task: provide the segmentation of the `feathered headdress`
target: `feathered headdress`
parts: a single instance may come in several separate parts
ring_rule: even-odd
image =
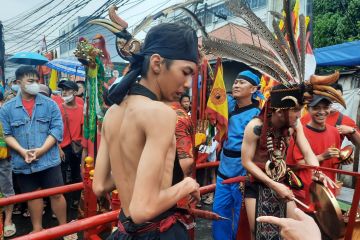
[[[338,72],[328,76],[320,76],[312,75],[310,79],[304,79],[305,73],[306,28],[305,27],[305,17],[301,14],[299,17],[299,40],[300,44],[297,43],[294,34],[294,30],[290,7],[290,0],[284,0],[284,8],[285,16],[275,13],[272,25],[275,33],[272,33],[264,23],[253,12],[246,4],[238,0],[231,0],[226,3],[229,9],[238,17],[244,20],[251,30],[263,39],[267,43],[268,49],[249,44],[241,44],[212,37],[204,37],[203,44],[204,49],[213,54],[218,55],[237,61],[242,62],[281,83],[284,88],[271,91],[272,107],[277,108],[288,108],[305,103],[311,100],[313,94],[325,96],[341,104],[345,107],[345,101],[332,87],[328,86],[336,81],[340,77]],[[284,21],[284,29],[282,32],[279,27],[279,18]]]

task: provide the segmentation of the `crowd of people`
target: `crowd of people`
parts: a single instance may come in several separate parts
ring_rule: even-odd
[[[107,111],[102,124],[100,144],[97,155],[93,187],[94,194],[100,196],[117,188],[120,197],[122,210],[119,216],[118,229],[112,233],[109,239],[127,239],[131,236],[139,236],[135,239],[189,239],[188,230],[194,227],[194,219],[183,208],[200,201],[199,184],[192,178],[194,166],[193,144],[194,130],[190,116],[190,97],[186,93],[189,88],[199,59],[196,33],[188,26],[166,23],[153,27],[147,34],[142,51],[144,55],[120,81],[115,81],[107,96],[107,102],[113,103]],[[321,182],[334,191],[336,177],[333,173],[301,169],[289,171],[285,164],[304,164],[338,168],[342,140],[346,137],[356,145],[360,145],[360,134],[354,121],[339,112],[339,107],[331,98],[315,94],[307,105],[307,114],[301,118],[303,96],[300,87],[288,88],[281,84],[272,88],[270,97],[260,109],[258,100],[264,98],[259,90],[260,79],[258,71],[246,70],[239,73],[234,80],[231,93],[228,97],[228,136],[219,153],[220,165],[216,175],[216,189],[214,197],[213,212],[228,220],[212,222],[213,239],[236,239],[243,202],[245,203],[252,239],[269,239],[269,235],[291,239],[320,239],[320,232],[313,219],[297,208],[294,200],[302,201],[306,205],[310,204],[309,186],[314,179]],[[39,84],[39,73],[29,65],[17,68],[15,80],[10,83],[0,108],[1,138],[10,151],[0,159],[1,192],[7,197],[15,194],[14,185],[18,185],[20,194],[82,181],[82,169],[83,147],[84,103],[83,99],[84,83],[63,79],[58,82],[59,95],[54,95],[46,85]],[[67,222],[66,210],[68,205],[77,209],[81,193],[75,191],[67,201],[61,193],[50,197],[51,208],[60,225]],[[42,231],[43,198],[26,202],[34,232]],[[5,237],[16,234],[16,228],[12,220],[13,205],[5,208]],[[223,180],[247,174],[250,179],[243,185],[238,183],[222,184]],[[287,174],[302,179],[303,189],[292,188],[294,183],[284,180]],[[299,232],[295,225],[307,227],[309,231],[305,233]],[[76,238],[75,234],[63,237],[67,240]],[[342,94],[341,84],[334,86]]]
[[[84,119],[82,94],[84,89],[83,82],[74,82],[68,79],[60,79],[57,89],[61,91],[61,95],[54,95],[49,87],[39,83],[39,73],[32,66],[22,66],[16,70],[15,79],[9,85],[9,90],[5,92],[0,111],[0,119],[2,127],[2,138],[8,148],[9,152],[1,159],[1,192],[7,197],[15,194],[14,189],[18,189],[18,193],[32,192],[41,189],[45,189],[82,181],[81,175],[82,133]],[[53,214],[61,225],[67,223],[67,204],[74,208],[78,207],[80,193],[76,192],[66,200],[62,194],[50,196],[50,203]],[[42,218],[44,207],[43,199],[35,199],[27,202],[27,206],[23,216],[30,216],[32,225],[32,232],[37,232],[43,230]],[[12,220],[12,213],[22,213],[11,205],[5,208],[4,236],[9,237],[16,234],[16,227]],[[75,235],[68,235],[65,239],[74,239]],[[78,148],[73,147],[76,143]]]

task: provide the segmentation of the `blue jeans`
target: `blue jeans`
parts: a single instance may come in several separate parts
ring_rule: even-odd
[[[222,184],[223,179],[221,177],[217,176],[216,186],[213,207],[213,211],[221,216],[231,219],[231,221],[227,220],[213,221],[212,231],[214,240],[235,240],[236,238],[242,200],[242,194],[239,188],[239,183],[227,184]]]

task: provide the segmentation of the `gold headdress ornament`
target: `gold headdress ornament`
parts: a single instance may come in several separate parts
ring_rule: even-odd
[[[104,27],[116,35],[116,48],[118,53],[123,59],[128,60],[135,54],[139,52],[141,48],[141,42],[133,37],[150,25],[153,21],[162,16],[166,16],[170,13],[176,10],[180,9],[184,11],[188,14],[190,13],[185,7],[191,4],[204,2],[197,0],[189,0],[184,3],[175,4],[159,12],[154,15],[150,15],[144,18],[144,20],[134,28],[133,32],[131,34],[127,29],[129,24],[121,18],[116,14],[117,7],[113,5],[109,8],[109,16],[110,20],[104,19],[95,19],[88,22],[91,24],[96,24]]]
[[[96,65],[96,61],[95,63],[96,56],[104,57],[103,56],[103,54],[101,50],[97,48],[92,44],[90,43],[85,39],[81,39],[77,46],[76,51],[75,49],[74,54],[78,59],[81,62],[85,65],[91,67],[89,68],[94,68]]]
[[[339,71],[329,76],[320,76],[312,75],[309,80],[304,78],[305,74],[305,61],[306,39],[305,17],[301,14],[299,17],[299,35],[300,41],[299,48],[295,39],[291,17],[290,0],[284,0],[284,7],[285,17],[277,13],[271,13],[274,17],[272,24],[274,30],[274,34],[270,31],[260,18],[257,17],[247,5],[240,0],[231,0],[226,3],[229,9],[233,12],[235,16],[242,18],[247,24],[251,30],[264,40],[267,43],[269,50],[255,45],[241,44],[212,37],[203,38],[203,45],[204,49],[213,54],[244,63],[279,82],[285,86],[283,89],[271,91],[273,96],[282,91],[280,101],[286,96],[285,92],[288,90],[301,91],[301,100],[299,104],[305,103],[311,100],[313,94],[325,96],[341,104],[346,107],[345,101],[337,91],[328,85],[336,82],[339,77]],[[283,19],[285,24],[283,32],[279,29],[279,19]]]

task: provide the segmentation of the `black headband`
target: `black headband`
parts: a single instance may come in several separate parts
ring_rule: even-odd
[[[175,60],[184,60],[196,63],[198,62],[198,39],[195,31],[189,26],[170,23],[164,23],[151,28],[146,37],[140,53],[133,55],[130,60],[131,68],[127,75],[125,75],[121,81],[110,89],[109,95],[109,99],[112,103],[119,104],[123,100],[132,84],[136,81],[137,77],[140,75],[145,56],[150,56],[154,54],[158,54],[166,59]]]

